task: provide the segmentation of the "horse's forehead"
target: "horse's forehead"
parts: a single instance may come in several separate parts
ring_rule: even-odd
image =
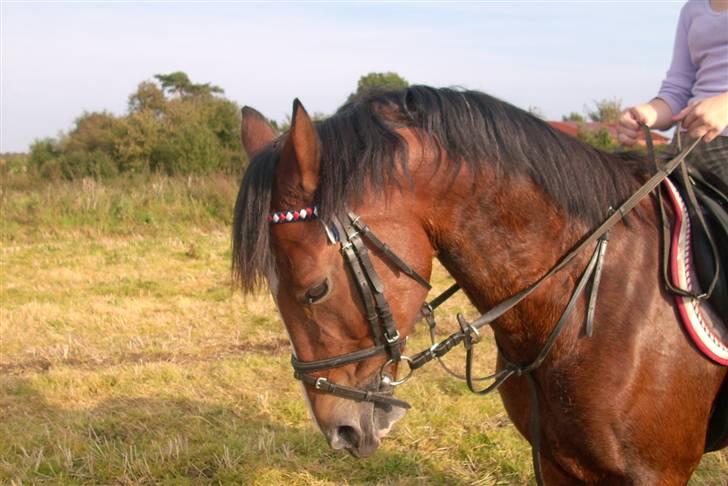
[[[306,286],[317,283],[321,273],[323,273],[330,260],[330,256],[326,250],[328,246],[322,228],[315,232],[307,228],[294,228],[297,224],[292,223],[283,228],[277,228],[271,232],[272,248],[280,272],[287,277],[276,282],[278,288],[291,284],[295,286]]]

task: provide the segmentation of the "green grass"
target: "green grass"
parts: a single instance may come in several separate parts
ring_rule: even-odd
[[[529,447],[510,423],[497,396],[477,398],[434,366],[424,369],[398,394],[414,406],[370,460],[358,460],[330,451],[310,421],[298,383],[291,377],[288,342],[268,295],[245,298],[231,289],[229,261],[229,216],[237,182],[224,176],[190,180],[157,178],[101,183],[82,182],[47,185],[4,184],[0,201],[2,231],[0,317],[0,484],[403,484],[526,484],[533,481]],[[728,454],[706,455],[691,485],[724,485],[728,476]],[[487,341],[480,346],[482,367],[492,367],[495,347]],[[461,295],[438,314],[449,317],[457,309],[470,309]],[[449,284],[440,268],[434,277],[437,290]],[[411,343],[415,349],[427,344],[423,328]],[[447,361],[459,365],[462,353]],[[442,317],[443,327],[454,323]]]

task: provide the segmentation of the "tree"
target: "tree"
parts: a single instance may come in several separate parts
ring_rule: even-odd
[[[395,72],[371,72],[366,75],[360,77],[357,84],[357,90],[348,97],[347,101],[351,101],[356,98],[359,97],[372,90],[399,89],[407,88],[409,85],[408,81]]]
[[[223,90],[208,83],[194,84],[184,72],[155,75],[160,84],[148,80],[140,83],[136,91],[129,96],[129,113],[119,117],[107,112],[85,113],[76,120],[75,127],[57,140],[47,139],[36,141],[31,148],[31,167],[39,174],[48,178],[108,177],[123,173],[152,171],[173,174],[193,174],[221,171],[237,173],[243,168],[246,160],[242,154],[239,135],[240,113],[238,105],[222,96],[213,96]]]
[[[154,76],[159,82],[163,89],[171,95],[175,95],[180,97],[219,94],[223,94],[225,90],[209,83],[199,84],[195,84],[191,82],[187,74],[180,71],[167,74],[158,74]]]
[[[567,116],[562,116],[562,121],[568,122],[567,121],[579,123],[584,123],[585,119],[583,115],[577,112],[572,112]]]
[[[163,91],[154,83],[150,81],[143,81],[138,85],[137,90],[129,96],[128,103],[128,108],[131,113],[147,110],[152,110],[158,114],[162,112],[166,102]]]
[[[596,122],[616,123],[617,122],[622,111],[621,103],[622,103],[621,99],[615,98],[611,99],[604,99],[597,101],[593,101],[596,109],[592,111],[588,108],[584,108],[590,120]]]

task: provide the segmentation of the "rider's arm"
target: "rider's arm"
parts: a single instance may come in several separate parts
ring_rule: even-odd
[[[668,117],[665,110],[659,109],[656,118],[652,127],[658,129],[668,129],[673,123],[672,116],[678,113],[687,106],[689,100],[692,96],[692,88],[696,79],[697,67],[693,64],[690,54],[688,43],[688,26],[687,3],[681,12],[676,31],[671,65],[661,86],[656,99],[650,103],[661,101],[668,105],[670,112]]]
[[[688,24],[687,3],[681,11],[676,31],[671,64],[657,96],[650,102],[630,107],[622,112],[617,127],[619,141],[627,145],[632,145],[636,143],[640,135],[639,122],[649,127],[662,130],[669,128],[674,122],[673,115],[679,113],[687,104],[691,96],[692,87],[696,77],[696,68],[691,61],[687,39]]]

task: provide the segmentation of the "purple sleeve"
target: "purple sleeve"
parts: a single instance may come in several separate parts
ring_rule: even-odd
[[[688,25],[687,4],[681,11],[676,32],[673,53],[672,62],[658,93],[657,97],[663,99],[670,107],[673,113],[676,114],[686,106],[692,94],[692,88],[695,81],[697,67],[692,63],[687,40],[688,36]]]

